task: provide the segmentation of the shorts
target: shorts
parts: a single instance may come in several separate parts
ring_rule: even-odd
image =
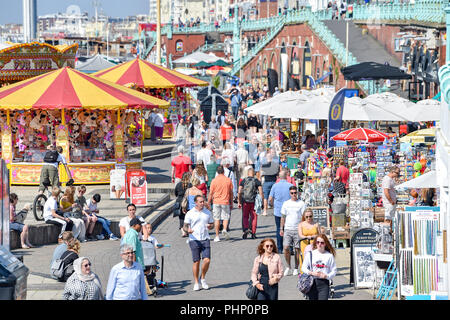
[[[292,246],[296,248],[300,248],[300,238],[297,230],[286,230],[284,231],[283,240],[283,247],[288,247]]]
[[[264,197],[264,199],[268,199],[269,197],[270,192],[272,187],[275,183],[275,181],[271,182],[264,182],[262,186]]]
[[[230,218],[230,206],[228,205],[217,204],[213,204],[213,219],[216,220],[229,220]]]
[[[392,221],[395,216],[396,206],[389,203],[383,205],[385,210],[385,220],[390,220]]]
[[[200,260],[200,256],[201,254],[201,259],[205,259],[206,258],[210,259],[210,241],[209,239],[201,241],[197,240],[190,240],[189,242],[190,250],[191,248],[193,262],[196,262]]]
[[[21,223],[15,222],[11,223],[10,224],[10,229],[12,230],[19,231],[17,232],[22,233],[23,229],[25,225]]]
[[[156,127],[155,125],[154,129],[155,127],[155,136],[161,138],[162,138],[163,134],[164,127]]]

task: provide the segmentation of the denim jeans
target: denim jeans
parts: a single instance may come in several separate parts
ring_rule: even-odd
[[[273,216],[275,217],[276,231],[276,235],[278,252],[281,254],[283,251],[283,238],[280,234],[280,227],[281,217]]]
[[[109,236],[112,232],[109,227],[111,223],[111,221],[99,216],[97,216],[98,222],[100,222],[101,223],[103,228],[102,229],[102,234],[106,236]]]

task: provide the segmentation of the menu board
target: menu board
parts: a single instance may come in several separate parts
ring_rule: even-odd
[[[324,206],[322,207],[310,207],[313,213],[313,220],[317,223],[322,227],[327,228],[329,227],[329,218],[328,207]]]

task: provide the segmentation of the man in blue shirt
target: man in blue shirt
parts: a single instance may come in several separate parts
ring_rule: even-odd
[[[133,246],[126,244],[122,244],[120,248],[120,253],[123,261],[117,264],[112,268],[109,276],[106,294],[106,300],[147,300],[147,297],[144,272],[142,267],[139,263],[134,261],[135,257]]]
[[[279,174],[280,181],[274,184],[271,189],[268,200],[270,204],[274,206],[274,212],[276,227],[277,246],[280,253],[282,253],[283,245],[283,238],[280,234],[281,210],[283,203],[291,198],[289,188],[293,186],[292,184],[287,182],[286,177],[286,171],[282,170]]]

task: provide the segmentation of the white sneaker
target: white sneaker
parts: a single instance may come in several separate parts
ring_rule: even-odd
[[[298,274],[298,269],[297,268],[293,270],[293,276],[299,275]]]
[[[105,238],[103,234],[100,234],[95,237],[99,240],[104,240]]]
[[[220,239],[217,235],[214,239],[214,242],[220,242]]]
[[[290,268],[286,268],[286,270],[284,272],[284,276],[288,276],[290,272]]]
[[[193,291],[199,291],[200,289],[199,283],[195,283],[193,289]]]
[[[224,239],[229,240],[230,239],[230,235],[229,234],[226,230],[222,230],[222,235],[226,238]]]
[[[207,284],[205,279],[201,279],[201,284],[203,289],[208,290],[209,288],[208,284]]]

